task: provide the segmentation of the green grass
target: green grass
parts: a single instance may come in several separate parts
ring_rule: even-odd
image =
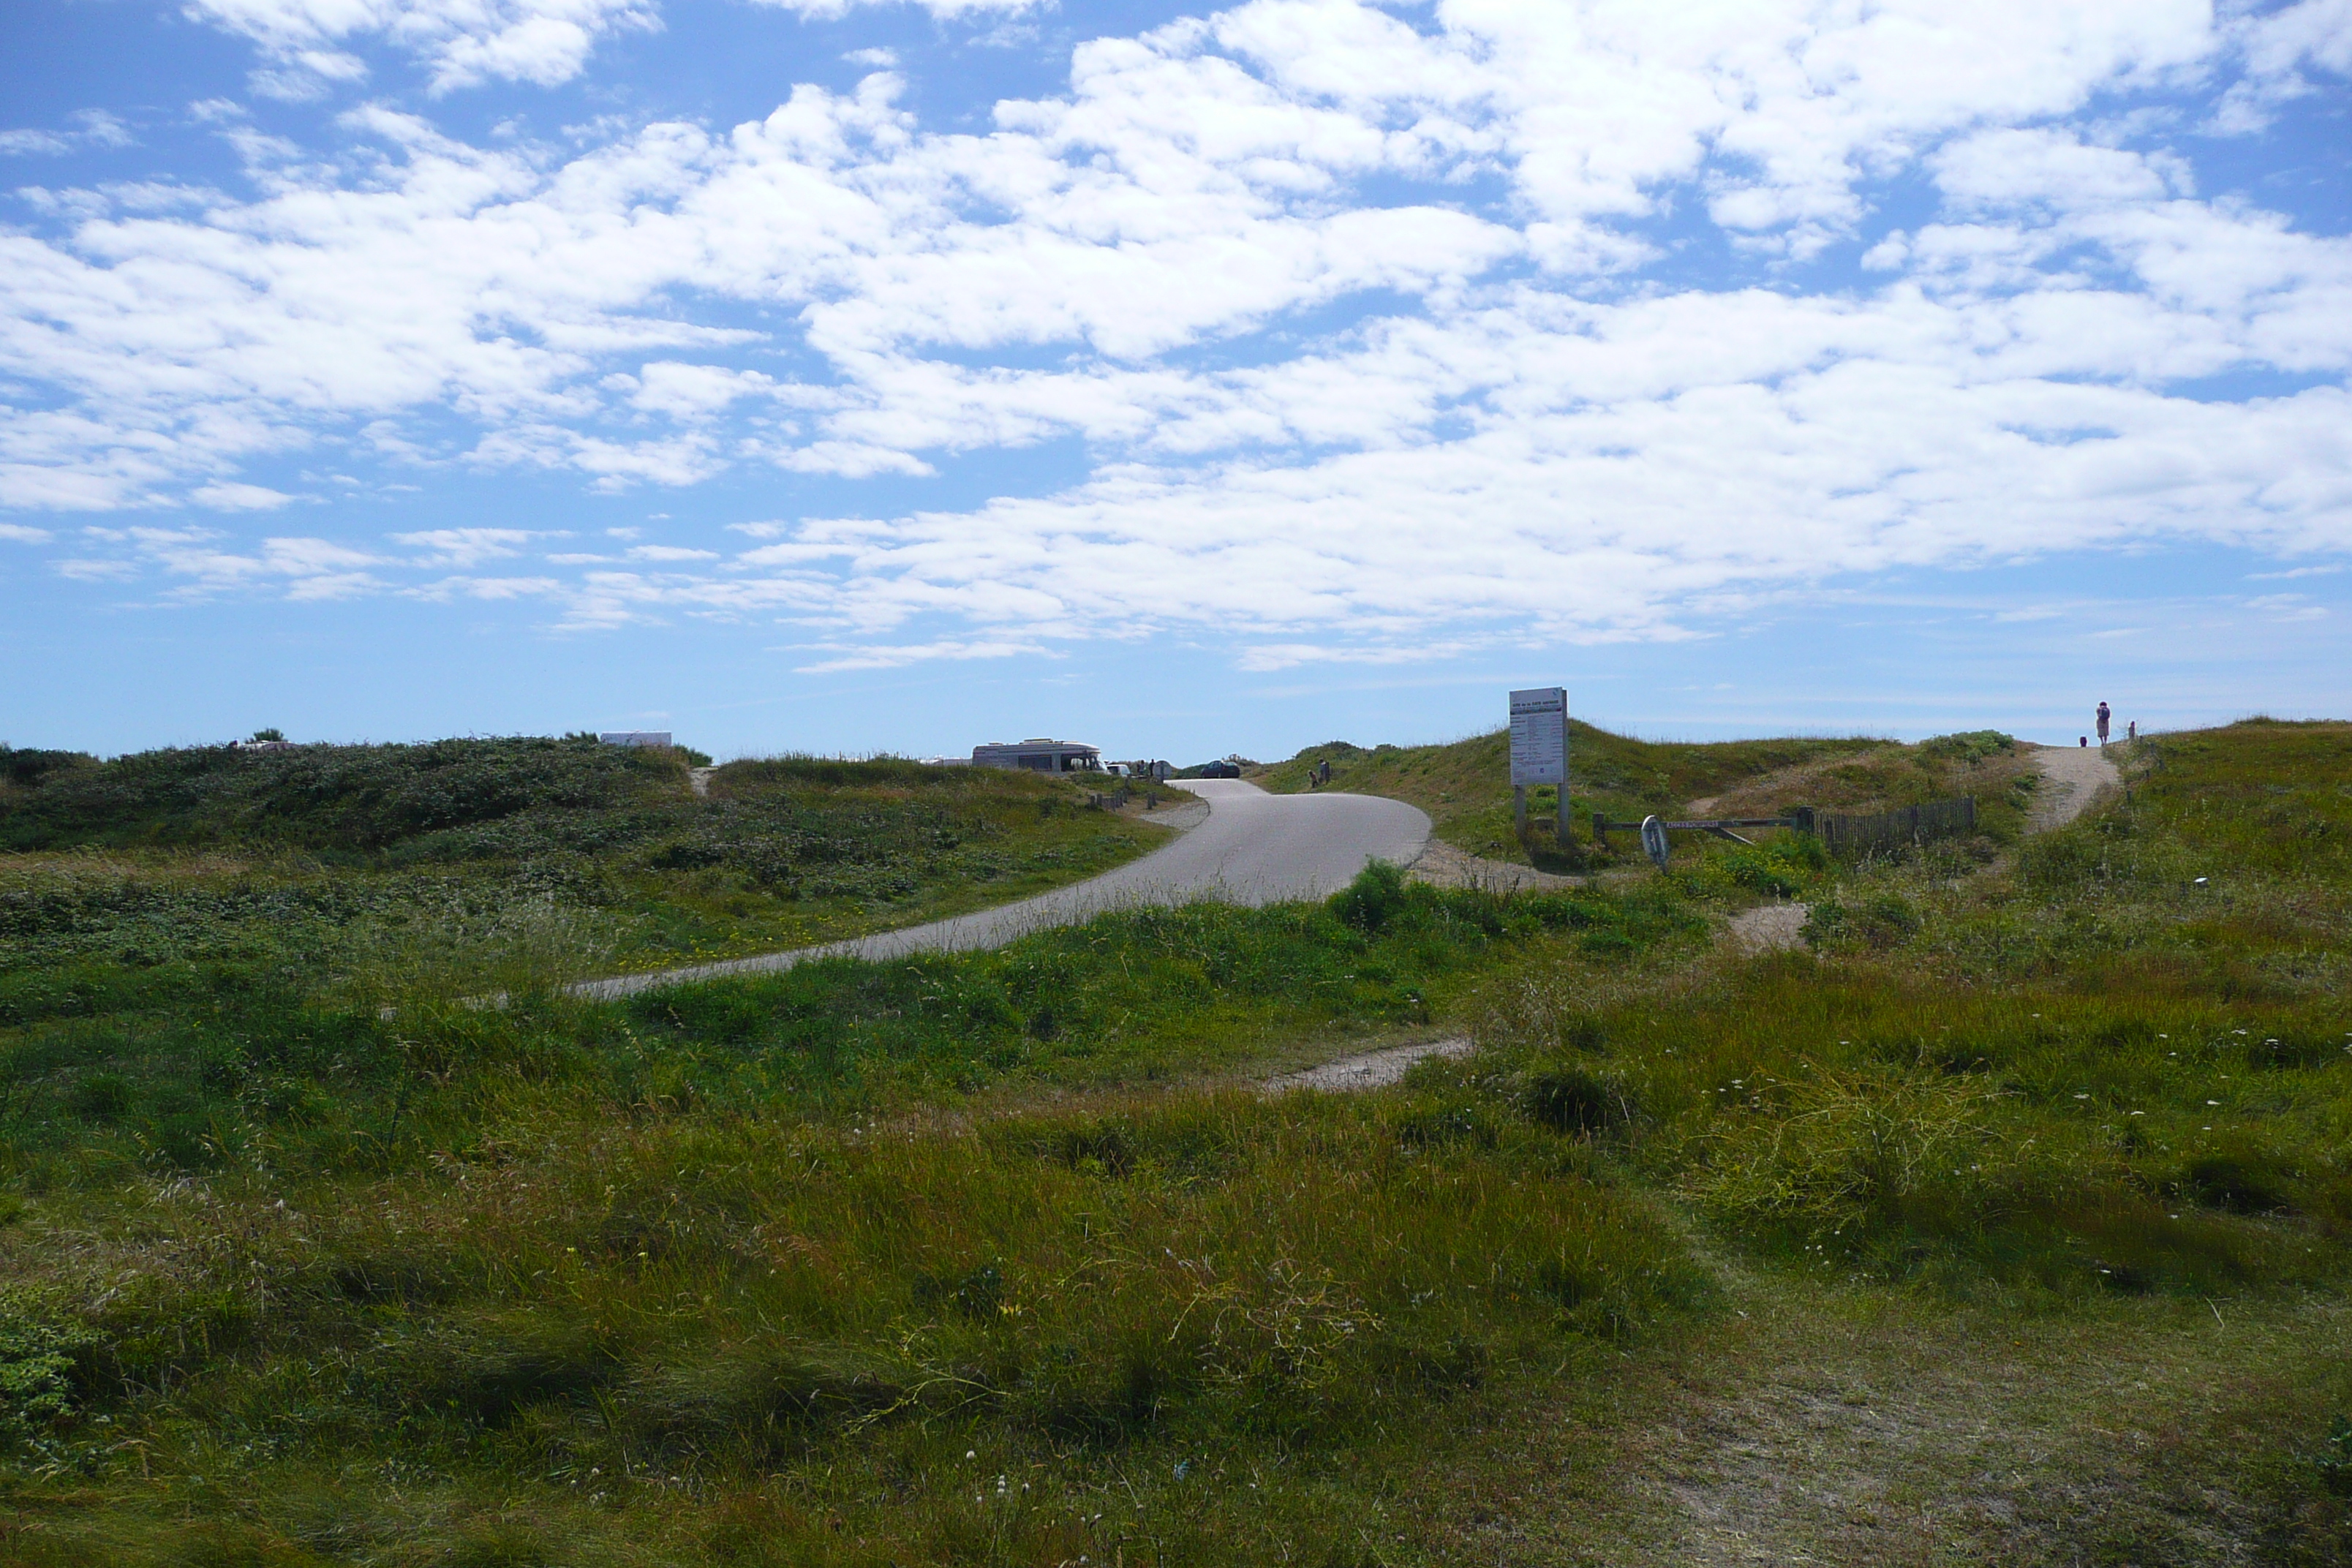
[[[2352,1552],[2346,1331],[2352,1320],[2351,726],[2262,723],[2148,742],[2123,756],[2131,792],[2057,834],[1832,866],[1802,839],[1677,852],[1675,868],[1540,897],[1438,891],[1377,872],[1322,906],[1128,911],[985,952],[882,964],[829,963],[588,1005],[527,983],[493,1010],[419,956],[394,1012],[293,962],[194,964],[167,1005],[141,979],[0,1025],[1,1559],[45,1564],[1669,1563],[1749,1558],[1915,1563],[2336,1563]],[[1370,1096],[1262,1098],[1248,1078],[1352,1047],[1466,1027],[1480,1047]],[[1812,902],[1803,951],[1747,959],[1710,944],[1709,921],[1762,894]],[[1850,788],[1941,787],[1907,748],[1773,760],[1719,791],[1816,788],[1855,759],[1896,771]],[[1932,768],[1999,769],[2013,752],[1967,736],[1930,751]]]
[[[1706,940],[1700,910],[1671,885],[1624,895],[1580,892],[1517,900],[1409,885],[1380,867],[1328,905],[1140,909],[1038,933],[998,951],[873,963],[831,959],[770,974],[653,991],[603,1007],[535,992],[488,1009],[439,985],[388,1006],[305,991],[299,978],[222,969],[170,1008],[139,994],[121,1011],[36,1017],[9,1031],[0,1100],[0,1178],[28,1193],[106,1187],[143,1172],[250,1170],[275,1174],[405,1167],[479,1135],[475,1099],[486,1078],[558,1085],[593,1107],[688,1106],[713,1115],[797,1114],[832,1120],[952,1101],[1013,1084],[1097,1085],[1155,1080],[1297,1051],[1297,1044],[1425,1028],[1459,1013],[1483,975],[1506,956],[1559,952],[1614,964],[1637,952],[1692,952]]]
[[[1513,1368],[1591,1363],[1610,1343],[1699,1300],[1705,1283],[1654,1207],[1591,1177],[1574,1141],[1439,1094],[1279,1110],[1252,1098],[1182,1095],[952,1129],[793,1130],[660,1119],[551,1148],[520,1167],[483,1152],[420,1182],[289,1189],[290,1222],[260,1193],[221,1194],[247,1235],[236,1256],[103,1310],[91,1381],[146,1395],[104,1402],[163,1486],[118,1485],[124,1506],[95,1513],[33,1486],[15,1497],[45,1528],[15,1542],[25,1563],[199,1562],[228,1542],[256,1561],[1049,1562],[1091,1555],[1207,1563],[1251,1557],[1272,1532],[1345,1533],[1346,1521],[1317,1473],[1322,1457],[1378,1423],[1418,1423]],[[173,1335],[209,1306],[209,1356]]]
[[[463,993],[806,945],[1000,903],[1107,869],[1160,842],[1160,829],[1087,806],[1081,784],[999,770],[790,759],[727,763],[697,797],[678,755],[581,742],[520,739],[246,752],[222,748],[136,754],[103,763],[67,758],[0,792],[0,1020],[148,1005],[170,1009],[207,993],[214,969],[299,973],[309,988],[346,993],[412,989],[428,973]]]
[[[1702,1305],[1709,1286],[1664,1208],[1606,1173],[1573,1122],[1448,1086],[1380,1100],[1287,1101],[1166,1082],[1289,1049],[1441,1024],[1504,962],[1609,963],[1696,951],[1706,925],[1675,887],[1517,899],[1414,886],[1379,868],[1327,905],[1126,911],[987,952],[873,965],[842,961],[593,1005],[541,994],[499,1010],[415,1001],[390,1016],[288,992],[233,992],[173,1026],[140,1016],[43,1021],[8,1035],[0,1267],[26,1283],[0,1321],[0,1357],[21,1345],[19,1490],[38,1533],[11,1543],[31,1562],[326,1561],[373,1552],[399,1561],[639,1559],[850,1562],[1150,1554],[1161,1561],[1230,1562],[1265,1537],[1344,1532],[1347,1512],[1318,1477],[1367,1426],[1412,1423],[1519,1369],[1583,1365]],[[59,1500],[94,1483],[121,1500],[89,1516]]]
[[[1650,814],[1679,818],[1696,800],[1709,799],[1715,816],[1775,816],[1798,804],[1841,811],[1871,812],[1965,793],[1979,795],[1982,829],[1997,844],[2017,837],[2028,793],[2015,783],[2024,772],[2014,742],[1991,731],[1944,737],[1912,746],[1866,738],[1797,738],[1702,743],[1643,742],[1572,721],[1570,740],[1571,808],[1576,841],[1561,847],[1556,836],[1557,794],[1548,785],[1530,790],[1528,838],[1522,842],[1512,828],[1507,731],[1495,731],[1444,745],[1359,747],[1341,742],[1315,746],[1252,775],[1264,787],[1281,794],[1306,790],[1310,771],[1328,760],[1332,788],[1402,799],[1429,813],[1440,838],[1476,856],[1559,871],[1631,862],[1641,857],[1629,834],[1615,836],[1612,852],[1594,853],[1590,842],[1590,815],[1598,808],[1614,821],[1638,820]]]

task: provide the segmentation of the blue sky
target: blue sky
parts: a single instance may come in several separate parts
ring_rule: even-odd
[[[2070,741],[2100,697],[2152,727],[2351,710],[2352,0],[2218,7],[2176,0],[1759,4],[1049,5],[987,0],[67,0],[7,7],[0,37],[0,741],[117,751],[283,727],[301,739],[662,727],[717,752],[936,751],[1050,731],[1136,755],[1283,754],[1317,740],[1442,740],[1500,724],[1508,686],[1564,683],[1580,715],[1651,736],[2000,728]]]

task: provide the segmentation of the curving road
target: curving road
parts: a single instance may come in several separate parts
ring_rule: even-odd
[[[1083,921],[1106,910],[1140,904],[1176,904],[1208,899],[1249,905],[1325,897],[1343,886],[1374,858],[1407,865],[1421,854],[1433,830],[1425,814],[1400,801],[1338,793],[1274,795],[1241,780],[1197,780],[1183,784],[1206,803],[1206,817],[1156,851],[1099,877],[1010,905],[922,925],[825,945],[700,965],[582,983],[572,993],[602,1000],[721,975],[785,970],[808,959],[836,956],[885,959],[924,951],[961,951],[999,946],[1040,929]]]

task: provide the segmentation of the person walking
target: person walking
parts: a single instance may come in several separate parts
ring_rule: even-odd
[[[2096,711],[2096,733],[2101,745],[2105,746],[2109,741],[2111,711],[2107,701],[2100,700]]]

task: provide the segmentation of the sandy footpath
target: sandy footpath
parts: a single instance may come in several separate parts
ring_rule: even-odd
[[[2075,819],[2107,790],[2120,787],[2121,778],[2106,747],[2032,747],[2032,761],[2043,776],[2028,819],[2028,832],[2042,833],[2063,826]],[[1784,903],[1759,907],[1741,913],[1727,923],[1727,939],[1740,951],[1754,953],[1797,948],[1810,909],[1804,904]],[[1694,812],[1710,803],[1693,804]]]

